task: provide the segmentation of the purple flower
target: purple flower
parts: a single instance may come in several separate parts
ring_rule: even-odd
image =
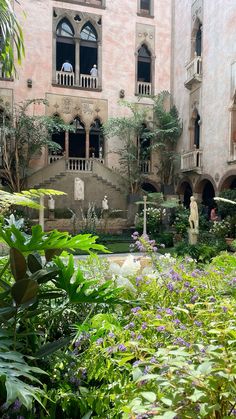
[[[157,252],[158,249],[155,245],[152,250],[154,251],[152,252]]]
[[[99,345],[101,345],[103,342],[103,338],[100,338],[96,340],[96,344]]]
[[[16,399],[13,405],[13,411],[18,411],[21,407],[22,403],[17,399]]]
[[[190,282],[188,281],[187,280],[184,284],[184,285],[187,289],[190,285]]]
[[[181,331],[182,330],[186,330],[186,326],[182,324],[180,326]]]
[[[165,326],[158,326],[157,328],[157,332],[158,330],[160,332],[165,330]]]
[[[137,340],[139,340],[143,339],[143,337],[140,333],[137,337]]]
[[[198,295],[196,294],[191,297],[191,302],[193,303],[198,299]]]
[[[172,316],[174,314],[172,310],[169,308],[167,308],[166,311],[167,314]]]
[[[215,302],[217,300],[213,297],[210,297],[210,302]]]
[[[110,354],[114,352],[114,347],[111,346],[106,349],[106,350],[108,354]]]
[[[222,309],[225,313],[228,311],[227,307],[223,306]]]
[[[173,290],[174,292],[174,287],[172,283],[173,282],[169,282],[167,285],[168,290],[172,292]]]
[[[195,325],[200,327],[201,325],[202,327],[202,322],[198,321],[194,321],[194,323]]]
[[[173,323],[177,324],[177,325],[181,323],[179,319],[173,319]]]
[[[132,308],[131,311],[132,313],[136,313],[141,310],[141,307],[137,306],[139,307]]]
[[[120,352],[125,352],[127,349],[125,345],[121,344],[119,345],[118,346],[118,350],[122,351]]]
[[[115,337],[115,334],[113,332],[109,332],[108,335],[108,337],[113,338]]]
[[[158,319],[162,319],[162,317],[159,313],[158,315],[156,315],[157,320]]]
[[[142,277],[138,276],[137,278],[136,276],[136,286],[139,286],[141,281],[142,281]]]
[[[147,365],[144,369],[143,373],[146,374],[150,371],[150,367],[148,366]]]
[[[135,326],[134,322],[131,322],[123,328],[126,330],[128,330],[134,328]]]
[[[138,360],[134,362],[133,365],[135,367],[139,366],[142,361],[140,360]]]
[[[188,290],[192,293],[193,293],[197,290],[195,289],[197,288],[193,287]]]
[[[141,326],[141,327],[143,330],[147,329],[147,324],[145,321]]]
[[[136,335],[135,332],[131,331],[131,337],[134,339]]]
[[[157,361],[155,357],[152,357],[150,360],[151,363],[156,363]]]

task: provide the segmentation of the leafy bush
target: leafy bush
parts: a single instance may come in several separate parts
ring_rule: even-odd
[[[202,263],[208,262],[214,257],[221,251],[226,249],[226,243],[224,242],[219,242],[215,244],[209,244],[202,242],[203,243],[198,243],[195,245],[191,245],[185,242],[179,242],[175,247],[174,249],[176,253],[176,255],[181,256],[183,257],[187,255],[190,256],[199,262],[204,262]]]
[[[165,216],[166,210],[163,208],[148,207],[147,210],[146,214],[147,220],[147,233],[152,237],[157,237],[160,232],[163,217]],[[136,219],[135,227],[137,231],[142,232],[143,230],[143,211],[141,211],[141,212]]]

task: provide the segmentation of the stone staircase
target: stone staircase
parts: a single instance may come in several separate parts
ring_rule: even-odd
[[[89,202],[94,202],[99,208],[104,195],[108,195],[109,204],[110,208],[117,209],[126,210],[127,204],[127,185],[125,179],[95,159],[91,160],[92,159],[81,159],[72,164],[68,164],[64,157],[55,161],[51,164],[39,170],[31,175],[28,179],[28,188],[43,188],[60,190],[66,192],[67,196],[57,197],[56,200],[56,208],[70,208],[75,209],[79,206],[88,207]],[[74,200],[74,182],[77,177],[84,181],[85,194],[85,198],[83,202]],[[75,170],[79,168],[85,169],[89,170]]]

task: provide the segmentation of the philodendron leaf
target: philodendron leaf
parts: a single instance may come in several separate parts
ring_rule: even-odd
[[[14,277],[16,281],[21,280],[25,277],[27,269],[27,266],[26,261],[24,256],[19,250],[15,248],[11,248],[10,251],[10,265],[13,277]]]
[[[40,263],[39,259],[36,255],[32,254],[29,254],[27,260],[28,263],[28,267],[31,273],[34,273],[42,269],[42,264]]]
[[[54,256],[58,256],[62,253],[62,249],[49,249],[45,250],[45,257],[47,262],[51,261],[52,260]]]
[[[34,280],[30,278],[26,278],[18,281],[14,284],[11,291],[12,295],[13,298],[17,305],[23,304],[28,302],[34,299],[37,295],[39,286],[38,285],[37,281]]]

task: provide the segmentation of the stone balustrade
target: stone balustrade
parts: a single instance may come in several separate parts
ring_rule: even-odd
[[[80,74],[80,87],[85,88],[93,89],[97,89],[98,87],[98,77],[94,77],[90,75],[86,74]]]
[[[75,171],[92,172],[93,168],[93,159],[79,158],[69,158],[66,163],[66,170],[69,171]]]
[[[150,160],[146,160],[141,162],[140,163],[140,167],[141,171],[143,174],[147,174],[151,172],[151,162]]]
[[[202,167],[202,150],[197,149],[192,151],[187,152],[183,152],[181,155],[181,171],[193,171],[198,169],[198,172]]]
[[[56,71],[56,82],[58,85],[67,86],[74,86],[75,84],[75,74],[74,72]]]
[[[137,94],[142,95],[151,95],[152,91],[152,87],[151,83],[143,82],[138,81],[137,84]]]

